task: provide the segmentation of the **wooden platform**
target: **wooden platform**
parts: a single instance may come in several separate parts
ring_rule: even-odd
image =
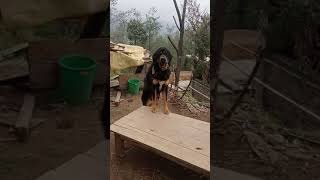
[[[161,111],[156,113],[152,113],[149,107],[141,107],[112,124],[110,130],[115,133],[115,137],[116,151],[120,157],[124,153],[123,149],[125,140],[132,142],[139,146],[153,151],[166,158],[197,172],[210,176],[210,125],[209,123],[172,113],[171,112],[168,116]]]

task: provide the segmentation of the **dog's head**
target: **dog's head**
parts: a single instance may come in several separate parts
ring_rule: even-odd
[[[153,55],[152,60],[153,58],[153,64],[155,64],[157,66],[163,71],[169,68],[171,63],[172,57],[171,53],[170,52],[167,48],[163,47],[160,47],[160,48],[156,50],[156,51]]]

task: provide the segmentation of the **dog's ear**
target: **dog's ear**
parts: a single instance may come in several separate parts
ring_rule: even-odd
[[[156,65],[158,58],[159,60],[159,58],[161,54],[162,48],[158,48],[154,53],[152,57],[153,64],[154,62]]]

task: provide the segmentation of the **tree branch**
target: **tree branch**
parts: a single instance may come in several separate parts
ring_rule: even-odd
[[[173,42],[170,37],[169,35],[168,38],[172,46],[173,46],[177,53],[178,55],[178,48],[177,47]]]
[[[174,16],[173,17],[175,24],[179,31],[180,31],[180,27],[178,25]]]
[[[259,50],[257,53],[256,59],[256,63],[250,75],[244,88],[241,93],[237,98],[232,106],[229,110],[224,116],[223,118],[226,119],[230,119],[232,115],[236,110],[239,105],[240,105],[245,94],[248,92],[249,88],[253,81],[257,73],[261,63],[262,56],[262,52]]]
[[[180,23],[180,25],[182,20],[181,16],[178,6],[176,0],[173,0],[175,7],[178,17]]]
[[[182,19],[180,20],[182,20],[182,24],[184,24],[186,11],[187,1],[188,0],[184,0],[183,11],[182,15]],[[181,27],[181,26],[180,25],[180,27]]]

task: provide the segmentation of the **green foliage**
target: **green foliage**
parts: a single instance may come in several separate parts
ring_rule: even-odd
[[[114,42],[129,43],[129,41],[127,33],[127,25],[130,19],[134,18],[132,17],[138,18],[139,14],[139,12],[135,9],[133,8],[125,11],[119,10],[114,6],[117,4],[111,4],[110,15],[110,40]]]
[[[205,72],[206,66],[205,62],[201,62],[199,63],[195,66],[194,73],[194,78],[202,80],[203,78],[203,73]]]
[[[181,70],[184,71],[192,71],[193,67],[193,62],[194,62],[192,57],[188,57],[188,56],[184,58],[184,62],[182,64]]]
[[[159,21],[159,17],[156,17],[155,15],[157,11],[157,9],[153,7],[152,7],[146,15],[146,18],[144,22],[144,27],[147,34],[148,42],[148,47],[149,51],[152,47],[151,46],[151,42],[156,35],[158,34],[161,27],[161,25]]]
[[[205,70],[205,64],[206,58],[210,56],[210,15],[205,11],[200,11],[200,4],[195,0],[188,0],[187,17],[187,22],[188,22],[185,33],[185,42],[184,47],[187,54],[191,55],[192,58],[186,58],[186,62],[184,62],[185,68],[189,68],[188,63],[192,62],[193,64],[195,78],[202,79],[203,73]]]
[[[134,45],[138,45],[143,46],[145,43],[147,39],[147,34],[144,28],[144,25],[142,21],[138,19],[133,19],[129,21],[127,27],[128,38]]]
[[[121,11],[117,10],[114,6],[111,6],[111,10],[110,37],[111,41],[125,43],[129,43],[139,45],[144,47],[148,49],[152,49],[152,43],[154,39],[158,34],[162,26],[159,21],[159,17],[157,15],[156,17],[157,9],[153,7],[145,15],[145,19],[142,19],[140,12],[135,9],[131,9],[127,11]]]

